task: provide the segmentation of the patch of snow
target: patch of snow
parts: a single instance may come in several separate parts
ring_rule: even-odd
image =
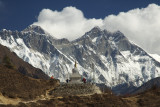
[[[93,39],[92,40],[93,43],[96,42],[96,41],[98,37],[96,37]]]
[[[86,60],[84,57],[83,60]]]
[[[160,55],[156,54],[148,54],[156,60],[156,61],[160,62]]]

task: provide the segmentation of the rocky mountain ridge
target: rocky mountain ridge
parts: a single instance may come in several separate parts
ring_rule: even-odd
[[[36,67],[41,69],[50,76],[52,75],[56,78],[61,80],[62,82],[66,79],[68,74],[71,73],[73,66],[75,60],[77,60],[78,64],[79,73],[89,80],[93,79],[93,75],[95,78],[95,83],[103,83],[109,87],[110,87],[117,93],[122,93],[126,91],[130,86],[137,87],[141,86],[141,85],[149,80],[160,76],[160,63],[158,62],[147,53],[143,49],[132,43],[119,31],[112,33],[106,30],[102,30],[98,27],[95,27],[88,32],[87,32],[81,37],[73,41],[69,41],[66,39],[57,39],[53,37],[47,33],[39,26],[32,25],[27,28],[21,32],[15,31],[4,30],[0,31],[0,44],[6,46],[16,53],[20,58]],[[94,74],[90,65],[93,63],[94,65]]]

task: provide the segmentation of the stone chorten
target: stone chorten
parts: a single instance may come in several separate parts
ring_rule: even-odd
[[[81,76],[78,71],[77,66],[77,62],[75,60],[75,64],[73,69],[72,70],[72,74],[70,76],[70,83],[82,83],[81,78]]]

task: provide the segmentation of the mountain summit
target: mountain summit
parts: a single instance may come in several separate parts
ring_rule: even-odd
[[[52,75],[56,78],[62,80],[60,81],[65,81],[67,77],[68,73],[71,73],[75,60],[77,60],[78,64],[79,73],[85,77],[90,81],[93,77],[92,67],[90,66],[93,62],[94,66],[95,83],[103,83],[109,87],[110,87],[117,93],[125,93],[127,89],[131,87],[133,88],[138,87],[149,80],[160,76],[160,63],[153,58],[146,52],[141,48],[133,43],[132,43],[126,38],[124,34],[119,31],[112,33],[106,30],[102,30],[98,27],[95,27],[88,32],[87,32],[81,37],[71,42],[66,39],[56,39],[51,36],[48,36],[43,29],[37,26],[33,25],[27,28],[21,32],[4,31],[0,31],[0,44],[5,45],[17,54],[21,58],[36,67],[41,69],[50,76]]]
[[[33,25],[28,26],[25,30],[24,28],[23,32],[34,32],[42,34],[46,34],[44,30],[39,26]]]

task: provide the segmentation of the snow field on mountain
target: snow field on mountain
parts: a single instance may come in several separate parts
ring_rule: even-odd
[[[44,34],[38,33],[44,31],[38,27],[38,28],[35,25],[33,29],[32,26],[30,28],[20,32],[20,36],[16,37],[7,33],[3,35],[0,35],[0,44],[7,46],[10,50],[14,52],[21,58],[35,67],[43,70],[47,75],[52,76],[52,75],[56,78],[63,82],[67,79],[72,72],[72,68],[74,68],[74,63],[77,59],[79,73],[83,76],[89,81],[95,77],[95,83],[103,83],[112,88],[118,85],[128,83],[126,84],[132,85],[138,87],[149,80],[156,77],[160,76],[160,72],[159,63],[157,62],[151,57],[143,50],[133,43],[129,42],[122,33],[118,32],[112,33],[105,31],[103,31],[98,28],[94,28],[90,31],[80,38],[74,41],[65,44],[60,40],[56,40],[52,41],[48,38],[48,34]],[[89,64],[94,64],[94,72]],[[34,41],[37,41],[38,45],[36,44],[37,47],[35,47]],[[44,43],[46,50],[42,51]],[[40,49],[38,48],[40,43],[42,45]],[[28,36],[28,42],[25,41]],[[34,29],[39,29],[37,31]],[[4,38],[2,40],[1,36]],[[58,45],[55,43],[58,42]],[[7,32],[6,30],[3,32]]]

